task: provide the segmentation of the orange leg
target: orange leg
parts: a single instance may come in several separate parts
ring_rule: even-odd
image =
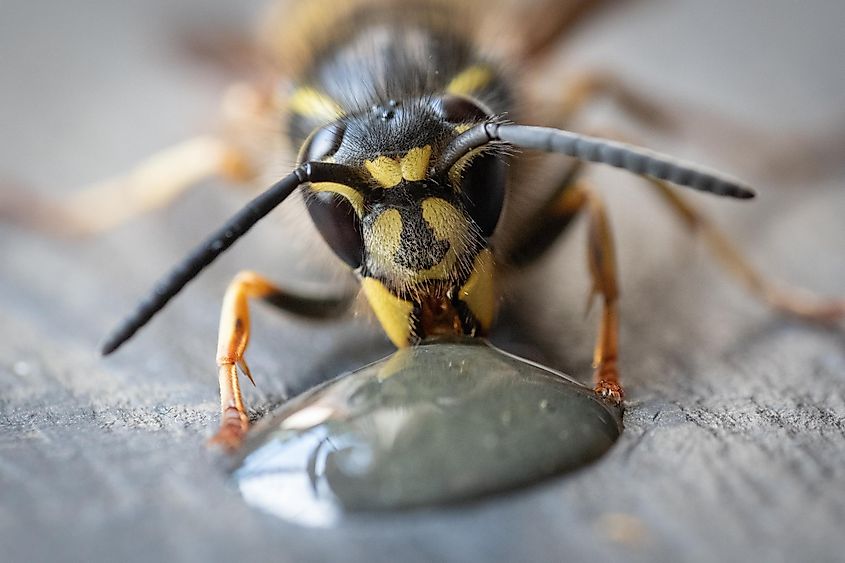
[[[623,391],[619,381],[618,362],[618,324],[617,304],[619,296],[615,251],[608,215],[601,199],[595,192],[578,184],[574,189],[582,194],[589,221],[588,244],[588,263],[593,283],[591,298],[599,294],[603,300],[600,324],[593,359],[595,392],[605,399],[618,404],[622,401]]]
[[[810,291],[777,283],[757,270],[724,233],[679,193],[677,188],[662,181],[643,178],[690,230],[701,237],[721,267],[743,285],[753,295],[774,309],[781,312],[814,322],[833,323],[845,319],[845,299],[826,298],[817,295]],[[626,142],[633,142],[614,131],[604,131],[596,134]]]
[[[568,126],[591,103],[602,98],[609,98],[624,111],[644,123],[660,129],[676,129],[676,120],[669,112],[654,103],[651,99],[629,87],[624,81],[611,73],[591,71],[581,73],[570,79],[562,95],[554,104],[554,116],[561,126]]]
[[[528,64],[536,63],[553,52],[572,30],[605,4],[610,4],[604,0],[504,0],[497,3],[493,16],[482,20],[482,27],[479,36],[483,41],[487,38],[495,38],[494,42],[487,39],[487,48],[504,55],[506,59],[524,61]],[[489,10],[487,3],[476,2],[478,10]]]
[[[671,187],[662,182],[649,180],[649,183],[662,198],[687,226],[702,237],[721,266],[736,278],[754,295],[776,310],[813,321],[829,323],[845,318],[845,299],[825,299],[817,296],[806,290],[782,286],[773,282],[757,271],[724,234]]]
[[[249,300],[258,298],[291,312],[314,318],[338,316],[347,310],[352,301],[352,296],[337,298],[309,298],[297,296],[283,291],[259,274],[249,271],[243,271],[236,276],[227,289],[222,308],[218,335],[217,359],[221,404],[221,428],[210,441],[231,450],[239,445],[249,427],[249,418],[245,408],[238,378],[238,368],[255,384],[244,356],[250,334]]]
[[[166,206],[191,188],[210,178],[222,178],[237,184],[246,184],[256,177],[255,163],[256,157],[249,148],[250,142],[262,129],[261,120],[276,115],[259,90],[245,85],[234,85],[227,92],[223,102],[224,134],[197,136],[161,151],[147,158],[126,174],[88,186],[62,199],[54,200],[36,195],[13,182],[7,187],[0,188],[0,220],[59,236],[88,236],[106,232],[140,215]]]
[[[531,99],[527,112],[528,119],[542,125],[569,129],[577,126],[576,120],[586,112],[592,104],[604,100],[611,102],[625,114],[651,128],[669,132],[680,129],[679,116],[683,114],[676,108],[667,108],[652,97],[631,86],[623,79],[611,72],[596,70],[582,70],[558,76],[553,70],[543,68],[536,72],[536,76],[529,77],[529,81],[550,82],[548,76],[550,72],[556,75],[555,82],[562,85],[557,94],[551,96],[541,88],[538,93],[526,93]]]
[[[618,364],[618,326],[617,303],[619,295],[614,245],[609,221],[602,199],[581,180],[573,180],[578,171],[573,170],[543,210],[534,231],[530,231],[514,251],[508,262],[518,266],[524,265],[540,256],[552,243],[579,212],[587,211],[589,223],[587,259],[593,285],[590,300],[599,295],[602,300],[602,312],[593,360],[595,392],[613,403],[621,403],[624,394],[619,381]]]
[[[594,381],[594,391],[603,398],[617,404],[622,402],[623,392],[620,382],[618,367],[618,322],[617,305],[619,294],[615,250],[609,219],[603,202],[598,194],[587,186],[585,182],[578,181],[560,194],[558,201],[549,210],[550,216],[571,217],[582,211],[586,211],[588,218],[587,260],[592,282],[590,303],[597,294],[602,300],[602,312],[593,357]]]
[[[225,174],[238,164],[239,155],[218,139],[204,136],[191,139],[162,151],[145,160],[126,175],[101,182],[82,189],[61,200],[52,200],[35,195],[30,191],[4,189],[0,196],[2,203],[2,218],[6,221],[60,236],[83,236],[99,234],[114,228],[141,214],[167,205],[191,187],[208,178]]]

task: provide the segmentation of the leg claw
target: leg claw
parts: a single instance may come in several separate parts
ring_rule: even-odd
[[[221,417],[221,427],[215,435],[208,442],[209,446],[217,446],[228,452],[234,451],[242,444],[249,428],[249,422],[247,416],[233,408],[229,408]]]
[[[624,394],[621,386],[615,382],[604,380],[600,380],[594,388],[594,392],[602,399],[615,406],[621,405],[623,400]]]

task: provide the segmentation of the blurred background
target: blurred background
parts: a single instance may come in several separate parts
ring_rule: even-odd
[[[837,560],[844,544],[839,529],[845,510],[845,340],[842,329],[823,329],[774,315],[717,270],[707,253],[641,184],[617,172],[597,170],[593,177],[606,196],[617,239],[623,297],[621,308],[622,371],[629,398],[624,437],[608,456],[590,468],[521,492],[464,506],[394,515],[351,518],[335,530],[303,530],[250,510],[201,447],[216,423],[218,409],[214,357],[219,306],[226,284],[239,269],[253,268],[298,285],[320,280],[323,268],[286,251],[298,241],[268,222],[222,258],[128,347],[106,361],[95,356],[98,340],[183,253],[242,204],[248,194],[209,183],[161,212],[134,220],[102,237],[80,240],[54,238],[0,223],[0,542],[9,561],[186,559],[393,560],[644,560]],[[828,295],[845,294],[845,167],[845,128],[844,5],[833,1],[745,0],[639,0],[609,5],[575,31],[557,54],[562,70],[611,70],[679,117],[679,128],[653,132],[602,103],[588,117],[590,127],[619,129],[660,150],[729,171],[757,187],[759,198],[745,204],[690,194],[766,273]],[[221,95],[232,76],[180,50],[179,34],[251,29],[266,2],[183,1],[0,2],[0,179],[53,198],[129,169],[143,157],[198,133],[213,131]],[[258,415],[312,384],[390,352],[390,347],[368,320],[353,317],[336,324],[309,324],[256,306],[249,359],[259,387],[245,391]],[[596,319],[582,313],[588,285],[580,223],[549,257],[519,278],[507,302],[527,325],[512,348],[587,381]]]

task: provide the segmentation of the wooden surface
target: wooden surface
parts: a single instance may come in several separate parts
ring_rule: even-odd
[[[713,266],[701,244],[689,237],[641,184],[613,171],[597,173],[617,230],[622,277],[622,357],[629,398],[625,434],[610,454],[589,469],[515,494],[448,509],[352,518],[334,530],[301,529],[247,508],[201,447],[218,417],[213,359],[219,301],[227,281],[240,268],[251,266],[297,284],[312,271],[282,250],[297,236],[264,224],[202,278],[126,350],[106,361],[95,356],[96,343],[152,281],[241,203],[243,195],[208,186],[161,214],[140,219],[94,241],[56,241],[0,224],[0,559],[7,561],[263,560],[336,561],[620,561],[841,561],[845,555],[845,335],[777,317],[746,296]],[[730,170],[760,188],[758,201],[742,204],[693,195],[766,271],[827,293],[845,293],[845,173],[840,166],[842,142],[815,154],[812,139],[835,138],[845,124],[845,41],[839,30],[845,11],[837,2],[646,0],[619,5],[576,35],[560,59],[574,69],[596,67],[618,71],[633,85],[686,114],[682,130],[657,135],[626,120],[622,126],[659,149]],[[146,154],[208,127],[224,80],[214,71],[175,57],[168,37],[179,27],[250,20],[256,7],[138,1],[126,2],[3,3],[0,21],[0,171],[54,195],[68,193],[75,187],[124,170]],[[247,393],[258,414],[311,384],[390,350],[365,319],[349,319],[337,325],[310,325],[260,309],[254,315],[258,331],[249,355],[259,387]],[[526,307],[535,329],[517,332],[515,351],[534,355],[576,377],[587,378],[595,318],[582,319],[587,288],[580,227],[542,264],[519,280],[523,289],[539,283],[546,289],[508,298]],[[618,127],[619,114],[601,105],[590,125]],[[801,158],[788,159],[782,149],[793,147]]]

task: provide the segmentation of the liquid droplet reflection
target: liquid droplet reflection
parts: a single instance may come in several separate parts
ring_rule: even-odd
[[[450,503],[516,488],[581,467],[605,453],[621,433],[621,411],[598,400],[591,390],[545,368],[497,350],[480,340],[455,343],[435,343],[398,351],[390,357],[319,386],[285,405],[278,414],[258,424],[239,456],[232,477],[248,503],[287,520],[310,526],[331,526],[344,512],[407,508]]]

